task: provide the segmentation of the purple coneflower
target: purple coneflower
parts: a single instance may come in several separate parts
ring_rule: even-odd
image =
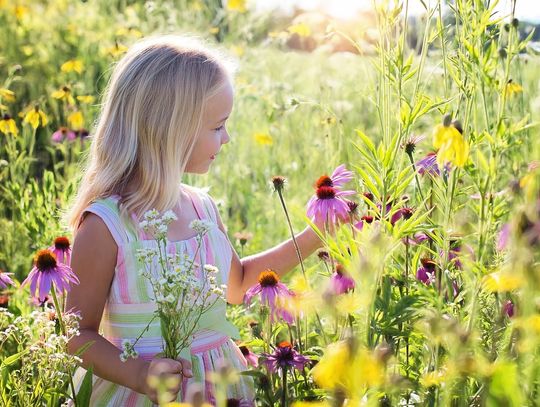
[[[68,238],[64,236],[60,236],[55,239],[53,245],[48,249],[53,252],[59,262],[69,266],[71,259],[71,251],[70,242]]]
[[[79,283],[78,279],[69,266],[58,262],[56,257],[52,250],[44,249],[37,252],[34,261],[34,266],[30,273],[21,285],[23,286],[29,283],[31,294],[39,299],[44,298],[50,291],[53,284],[57,292],[69,291],[70,285]]]
[[[341,164],[335,169],[330,177],[332,181],[333,185],[331,186],[336,187],[340,187],[353,179],[353,172],[349,170],[347,170],[344,164]]]
[[[289,367],[293,367],[298,370],[302,370],[306,364],[310,361],[310,359],[300,354],[293,348],[292,344],[286,341],[283,341],[278,344],[273,354],[263,354],[266,358],[264,362],[272,373],[278,370],[288,369]]]
[[[417,232],[411,237],[408,236],[403,238],[402,241],[404,244],[408,244],[411,246],[415,246],[420,244],[425,241],[430,239],[428,235],[427,235],[423,232]]]
[[[14,273],[7,273],[0,270],[0,289],[2,289],[6,288],[10,285],[13,285],[14,283],[12,279],[9,276],[13,274]]]
[[[390,222],[393,226],[400,218],[408,219],[412,217],[414,211],[412,208],[408,207],[404,207],[399,209],[392,215]]]
[[[433,176],[440,176],[440,171],[439,167],[437,163],[437,154],[434,152],[430,152],[423,158],[417,161],[415,165],[420,175],[424,175],[427,173]],[[451,168],[449,164],[447,163],[444,168],[448,172]]]
[[[245,346],[240,346],[239,348],[247,362],[250,365],[254,368],[258,368],[258,356],[253,353]]]
[[[514,315],[514,305],[512,301],[511,300],[507,300],[503,305],[503,312],[508,318],[512,318]]]
[[[279,298],[286,297],[291,297],[295,294],[286,287],[287,286],[279,281],[279,277],[272,269],[268,269],[260,273],[258,281],[260,282],[249,289],[248,289],[243,300],[247,305],[255,295],[260,294],[261,304],[268,306],[270,309],[270,315],[271,321],[275,317],[280,317],[291,324],[294,318],[289,313],[278,306],[277,301]]]
[[[416,274],[417,279],[426,285],[430,285],[435,282],[435,275],[436,263],[432,260],[428,258],[421,259],[422,267],[419,267]]]
[[[316,195],[313,196],[308,203],[307,210],[307,215],[315,222],[323,223],[327,221],[335,224],[340,220],[345,221],[348,219],[349,207],[343,198],[341,197],[355,194],[355,191],[340,191],[333,187],[324,185],[317,188]]]
[[[348,292],[355,289],[355,282],[353,278],[352,278],[341,264],[338,264],[335,269],[335,271],[332,275],[330,281],[332,292],[336,295],[340,295]]]
[[[75,139],[77,137],[76,136],[75,132],[66,127],[60,127],[59,129],[52,134],[51,139],[54,143],[59,143],[67,139],[67,140],[71,141]]]
[[[363,230],[364,225],[373,223],[374,219],[374,217],[369,215],[364,215],[366,216],[362,216],[361,220],[353,226],[359,230]]]

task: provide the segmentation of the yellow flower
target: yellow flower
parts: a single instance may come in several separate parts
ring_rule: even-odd
[[[287,30],[290,34],[296,34],[300,36],[301,37],[306,37],[310,36],[312,32],[310,27],[307,24],[303,23],[297,23],[299,24],[295,24],[288,27]]]
[[[435,371],[424,374],[420,380],[421,384],[425,387],[438,386],[445,382],[446,378],[446,372],[443,370],[438,370],[440,371]]]
[[[80,74],[83,70],[83,65],[82,61],[78,60],[68,60],[68,61],[62,64],[61,67],[61,71],[66,73],[74,71]]]
[[[85,95],[83,96],[77,96],[77,100],[78,100],[82,103],[91,103],[95,100],[94,96],[90,95]]]
[[[364,391],[364,387],[376,387],[381,385],[384,379],[384,367],[381,361],[370,351],[364,348],[358,348],[353,355],[350,344],[344,341],[340,341],[329,345],[320,361],[312,370],[313,377],[317,384],[327,390],[332,390],[345,389],[351,398],[356,394]]]
[[[436,149],[438,149],[437,156],[437,164],[442,167],[446,162],[450,162],[459,167],[463,167],[467,161],[469,153],[469,146],[458,127],[460,127],[459,122],[455,121],[450,123],[450,119],[446,116],[443,124],[436,125],[433,135],[433,144]]]
[[[522,286],[523,282],[523,278],[521,276],[509,273],[510,272],[501,272],[499,271],[486,275],[483,280],[484,287],[488,290],[492,292],[503,292],[512,291]]]
[[[67,118],[67,120],[70,125],[73,129],[80,129],[83,127],[84,119],[82,112],[78,111],[71,113]]]
[[[116,57],[120,56],[126,52],[127,52],[128,48],[126,46],[115,41],[115,45],[111,47],[105,49],[105,54],[110,54],[111,56]]]
[[[231,51],[237,56],[240,57],[244,55],[245,51],[243,47],[234,45],[231,47]]]
[[[331,406],[328,402],[324,401],[312,402],[300,401],[298,402],[294,402],[292,406],[293,407],[331,407]]]
[[[20,5],[17,5],[13,7],[13,12],[17,20],[21,20],[28,12],[29,11],[28,7]]]
[[[142,33],[138,29],[131,27],[125,28],[127,27],[120,27],[116,32],[116,36],[128,36],[130,35],[136,38],[140,38],[142,37]]]
[[[35,130],[41,124],[42,128],[43,127],[48,123],[48,119],[45,113],[41,110],[40,110],[38,105],[36,105],[36,106],[27,112],[24,117],[24,122],[30,124]]]
[[[219,27],[213,26],[211,28],[210,26],[209,33],[211,34],[215,34],[219,33],[220,30]]]
[[[52,97],[61,100],[65,100],[68,104],[73,105],[75,104],[75,101],[71,93],[71,89],[69,87],[65,86],[60,89],[55,91],[51,94]]]
[[[18,128],[17,128],[15,120],[10,116],[7,114],[5,114],[0,121],[0,131],[5,134],[11,134],[15,136],[18,135]]]
[[[227,10],[232,11],[243,13],[247,11],[246,6],[246,0],[228,0],[227,3]]]
[[[273,139],[269,134],[265,133],[255,133],[253,136],[257,142],[258,143],[262,145],[272,145],[273,143]]]
[[[15,93],[12,91],[8,89],[2,88],[0,88],[0,96],[1,98],[7,100],[5,101],[11,102],[15,101]]]
[[[515,82],[514,83],[512,79],[509,79],[507,84],[506,85],[505,89],[507,94],[511,96],[523,92],[523,90],[522,86]]]

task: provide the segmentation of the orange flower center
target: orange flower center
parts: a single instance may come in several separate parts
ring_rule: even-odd
[[[315,184],[316,188],[319,188],[323,186],[333,187],[333,183],[331,179],[328,175],[323,175],[317,180]]]
[[[429,258],[422,258],[421,261],[423,267],[429,270],[435,270],[436,264],[436,262]]]
[[[65,250],[69,248],[70,246],[70,242],[68,238],[64,236],[59,236],[61,237],[58,237],[54,240],[54,244],[56,249]]]
[[[278,344],[279,349],[280,348],[292,348],[292,344],[290,342],[286,341],[283,341]]]
[[[38,251],[35,258],[35,263],[38,269],[41,271],[56,267],[57,263],[56,257],[53,252],[47,249],[43,249]]]
[[[317,189],[316,194],[319,199],[331,199],[335,198],[336,194],[336,191],[333,187],[329,186],[322,186]]]
[[[259,283],[262,287],[275,286],[279,282],[279,278],[277,274],[272,270],[268,269],[260,273],[259,278]]]
[[[338,275],[342,276],[346,274],[347,274],[345,269],[343,265],[339,264],[338,263],[335,269],[335,270]]]

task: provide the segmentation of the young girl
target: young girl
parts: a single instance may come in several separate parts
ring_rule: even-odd
[[[191,360],[174,360],[155,357],[163,350],[159,322],[153,323],[136,345],[138,359],[120,360],[122,341],[135,339],[151,319],[156,308],[151,299],[152,287],[135,266],[136,249],[156,244],[137,226],[144,212],[150,209],[173,210],[177,216],[168,229],[168,250],[195,256],[196,233],[187,226],[195,219],[207,219],[217,224],[205,237],[197,262],[201,264],[214,264],[220,271],[221,282],[227,284],[226,297],[228,303],[241,304],[247,289],[255,284],[261,271],[270,267],[282,276],[298,264],[292,239],[259,254],[240,259],[229,241],[215,205],[210,197],[201,190],[181,183],[182,173],[206,173],[230,137],[225,126],[233,105],[231,71],[225,59],[215,51],[194,40],[176,36],[157,36],[134,45],[116,66],[105,94],[102,111],[93,137],[88,164],[69,215],[75,237],[71,265],[80,281],[68,294],[66,307],[81,312],[80,335],[70,342],[69,349],[74,352],[86,343],[93,343],[82,356],[84,367],[92,366],[94,375],[91,406],[145,406],[158,402],[156,393],[147,380],[152,376],[181,378],[183,380],[164,380],[173,399],[184,400],[190,383],[201,383],[207,401],[215,405],[214,389],[208,374],[220,366],[223,359],[238,370],[246,369],[246,361],[232,339],[236,330],[225,318],[225,303],[211,319],[220,322],[196,331],[191,346]],[[254,392],[252,380],[243,375],[240,381],[228,389],[227,397],[240,400],[240,405],[253,405]],[[302,254],[306,257],[322,245],[312,229],[308,227],[296,237]],[[74,376],[78,386],[85,372],[81,367]]]

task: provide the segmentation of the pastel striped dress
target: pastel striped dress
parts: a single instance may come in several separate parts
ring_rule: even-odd
[[[118,247],[117,264],[100,326],[100,333],[121,350],[124,339],[134,341],[152,319],[156,306],[152,300],[153,292],[149,281],[138,273],[142,265],[137,265],[136,254],[138,248],[157,247],[157,242],[147,238],[143,231],[126,222],[121,219],[118,204],[118,196],[95,201],[85,211],[98,215],[106,224]],[[239,338],[238,330],[225,317],[226,303],[221,299],[212,309],[203,316],[194,335],[190,350],[193,374],[192,378],[184,378],[181,392],[178,396],[178,401],[185,401],[186,390],[192,382],[198,382],[204,389],[206,400],[215,405],[214,385],[208,379],[208,372],[215,371],[223,358],[238,371],[246,370],[247,363],[239,348],[231,338]],[[199,251],[196,237],[179,241],[169,241],[167,249],[169,253],[188,254],[191,259],[197,253],[196,260],[198,264],[212,264],[219,268],[218,284],[227,283],[232,255],[232,251],[227,236],[218,228],[216,213],[208,195],[200,189],[183,185],[190,197],[199,218],[212,221],[213,225],[204,238]],[[94,407],[109,406],[153,406],[152,402],[145,396],[130,389],[105,380],[94,375],[93,380],[93,388],[90,405]],[[157,354],[163,351],[163,343],[160,331],[159,318],[156,318],[135,346],[140,358],[150,360]],[[253,406],[254,392],[252,379],[246,376],[240,376],[240,380],[227,390],[227,397],[239,400],[241,406]],[[75,372],[74,379],[78,388],[86,371],[81,367]]]

